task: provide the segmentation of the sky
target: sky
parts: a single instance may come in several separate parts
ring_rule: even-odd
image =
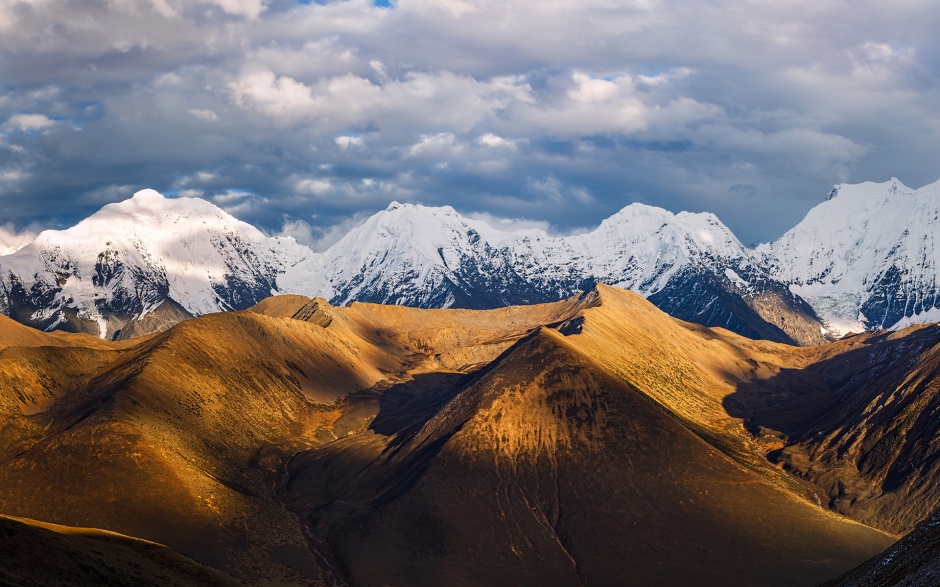
[[[23,239],[36,230],[69,226],[103,206],[148,187],[169,195],[203,197],[270,234],[289,234],[321,250],[362,219],[395,201],[452,206],[462,213],[511,225],[540,226],[559,234],[590,228],[633,201],[674,211],[713,212],[747,245],[773,240],[794,225],[838,183],[899,179],[913,189],[940,179],[940,35],[940,3],[923,0],[751,0],[702,2],[693,0],[365,0],[296,2],[277,0],[0,0],[0,241]]]

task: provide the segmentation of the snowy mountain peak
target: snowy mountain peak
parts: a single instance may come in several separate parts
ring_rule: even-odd
[[[396,201],[392,201],[384,211],[389,213],[398,211],[405,214],[439,215],[452,216],[458,215],[452,206],[428,206],[420,204],[404,203]]]
[[[480,219],[463,217],[452,208],[395,203],[365,221],[322,254],[289,270],[279,282],[283,291],[321,296],[338,305],[361,301],[429,307],[493,307],[563,299],[598,282],[632,289],[652,299],[655,295],[666,310],[682,318],[734,329],[747,335],[782,340],[821,341],[819,325],[808,306],[782,311],[798,302],[783,284],[773,283],[754,262],[753,256],[713,214],[673,213],[658,207],[632,203],[589,232],[567,236],[553,236],[538,228],[519,229],[495,226]],[[790,338],[777,325],[764,322],[762,311],[773,321],[786,314],[790,323],[804,330]],[[774,303],[775,317],[764,311]]]
[[[207,201],[194,198],[167,198],[152,190],[143,190],[123,202],[110,204],[67,230],[42,232],[32,243],[12,254],[0,258],[0,310],[43,328],[59,328],[68,323],[70,327],[109,337],[130,321],[141,319],[169,298],[178,303],[190,314],[198,314],[246,307],[276,291],[276,277],[285,270],[285,264],[295,264],[312,253],[290,239],[268,238],[252,225],[241,222]]]
[[[16,247],[9,245],[7,245],[4,241],[0,240],[0,256],[8,255],[13,253],[23,247]]]
[[[677,247],[676,253],[686,257],[700,253],[705,253],[721,257],[739,258],[749,256],[745,248],[732,233],[714,214],[683,212],[676,214],[664,209],[634,202],[602,222],[598,228],[588,234],[604,243],[618,242],[633,249],[651,246],[659,252],[659,243],[664,246]]]
[[[904,196],[910,195],[921,190],[914,190],[908,187],[895,177],[885,182],[865,182],[857,184],[837,184],[829,193],[825,201],[845,201],[850,200],[866,202],[874,201],[899,195]]]
[[[165,201],[167,198],[162,194],[153,189],[148,188],[135,192],[130,200],[124,202],[151,203],[159,203]]]
[[[791,284],[791,289],[809,301],[829,323],[842,332],[857,331],[867,328],[895,328],[926,317],[940,302],[940,182],[914,190],[893,178],[883,183],[842,184],[836,187],[837,195],[813,208],[800,223],[775,242],[758,247],[777,279]]]
[[[749,251],[713,213],[673,212],[638,203],[628,205],[588,232],[558,237],[543,230],[463,216],[450,206],[436,207],[394,202],[352,230],[324,253],[314,253],[289,238],[269,237],[203,199],[167,198],[153,190],[143,190],[123,202],[108,205],[68,230],[45,232],[23,249],[0,257],[0,311],[41,328],[76,328],[108,336],[170,300],[183,312],[195,314],[246,307],[274,292],[324,296],[336,305],[356,300],[430,307],[489,307],[560,299],[600,282],[635,290],[675,316],[695,322],[726,327],[749,336],[819,343],[820,325],[804,297],[841,332],[868,327],[898,327],[940,316],[940,201],[940,182],[913,191],[894,177],[886,183],[840,184],[800,224],[775,242]]]

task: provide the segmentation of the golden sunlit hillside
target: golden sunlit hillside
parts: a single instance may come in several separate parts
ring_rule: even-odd
[[[884,549],[936,507],[930,464],[917,460],[930,451],[935,328],[918,328],[889,336],[865,335],[810,349],[760,341],[672,319],[635,293],[602,285],[564,302],[490,310],[430,310],[356,303],[342,309],[302,295],[269,298],[249,310],[184,320],[164,333],[108,343],[84,335],[46,334],[4,321],[0,341],[0,513],[73,527],[96,528],[159,543],[241,582],[260,585],[358,584],[421,585],[617,584],[812,585],[837,576]],[[861,377],[872,356],[885,357],[881,370]]]

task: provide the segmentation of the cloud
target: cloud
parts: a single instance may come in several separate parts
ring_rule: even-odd
[[[42,114],[16,114],[9,118],[5,126],[9,129],[17,131],[34,131],[46,129],[54,125],[55,121]]]
[[[508,231],[532,230],[533,229],[548,232],[551,230],[551,225],[546,221],[521,218],[507,218],[495,216],[486,212],[471,212],[465,215],[472,219],[480,220],[495,228]]]
[[[280,122],[289,123],[299,119],[315,115],[319,101],[313,94],[311,88],[298,81],[287,76],[276,76],[270,69],[245,73],[230,85],[235,103],[243,107],[257,110]]]
[[[220,118],[216,113],[211,110],[199,109],[189,109],[188,113],[201,121],[210,123],[214,122],[218,122]]]
[[[481,145],[492,148],[515,148],[516,145],[514,141],[511,141],[492,133],[486,133],[477,138],[478,143]]]
[[[231,189],[221,192],[212,194],[209,198],[212,202],[228,213],[236,217],[243,216],[250,214],[255,208],[264,206],[268,201],[267,197],[260,196],[249,191],[240,189]]]
[[[594,198],[586,188],[579,186],[570,186],[551,175],[543,179],[535,179],[530,182],[531,190],[538,194],[540,198],[544,199],[551,203],[573,202],[579,204],[587,204],[592,202]]]
[[[340,147],[340,149],[345,150],[352,148],[361,148],[365,146],[361,136],[339,135],[335,140],[336,145]]]
[[[285,0],[116,0],[92,3],[69,0],[11,0],[0,6],[0,221],[56,227],[70,224],[104,204],[146,187],[207,198],[273,233],[282,229],[286,218],[303,218],[317,239],[354,218],[384,208],[391,199],[454,207],[464,212],[544,222],[562,231],[592,224],[634,200],[678,210],[712,210],[747,242],[772,238],[799,220],[837,182],[900,178],[911,186],[936,181],[934,154],[940,149],[940,55],[931,24],[940,19],[940,4],[830,1],[665,3],[648,0],[521,1],[400,0],[389,10],[367,0],[301,3]]]
[[[285,218],[280,230],[275,235],[293,237],[296,241],[309,247],[316,252],[324,251],[337,242],[354,228],[360,225],[370,216],[365,213],[357,213],[339,223],[328,226],[322,226],[312,225],[305,220]]]
[[[34,241],[38,233],[35,227],[29,227],[18,231],[11,222],[0,224],[0,255],[11,253]]]

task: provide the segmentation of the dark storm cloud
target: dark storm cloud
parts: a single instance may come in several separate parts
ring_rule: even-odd
[[[0,0],[0,226],[8,242],[11,230],[68,225],[107,202],[123,199],[141,187],[210,199],[246,221],[325,246],[355,221],[395,200],[444,205],[491,219],[523,219],[561,231],[590,226],[634,200],[678,210],[713,211],[748,244],[773,238],[793,224],[837,182],[899,178],[915,188],[940,177],[933,154],[940,148],[937,75],[940,57],[932,25],[940,19],[940,8],[926,2],[742,1],[716,3],[603,0],[584,1],[401,0],[386,7],[362,0],[326,3],[249,0]]]

